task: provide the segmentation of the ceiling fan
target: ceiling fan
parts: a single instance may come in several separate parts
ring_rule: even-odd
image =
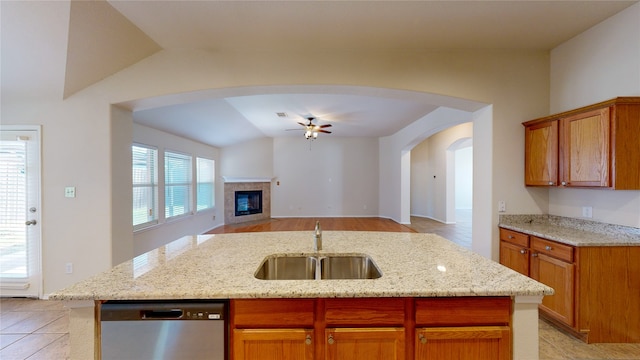
[[[299,122],[297,123],[304,127],[305,133],[304,135],[306,139],[310,139],[312,140],[317,138],[319,133],[325,133],[329,134],[332,132],[323,129],[333,126],[331,124],[317,125],[312,122],[317,119],[314,117],[307,117],[307,123]]]

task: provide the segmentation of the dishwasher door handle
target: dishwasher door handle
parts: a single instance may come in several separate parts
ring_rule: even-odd
[[[171,309],[167,310],[163,309],[164,310],[141,310],[141,319],[151,319],[155,320],[162,319],[178,319],[182,318],[183,314],[183,309]]]

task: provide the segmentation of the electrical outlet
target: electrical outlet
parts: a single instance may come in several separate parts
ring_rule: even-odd
[[[592,207],[590,206],[583,206],[582,209],[582,217],[585,218],[592,218]]]
[[[66,263],[65,266],[65,273],[68,274],[72,274],[73,272],[73,264],[71,263]]]
[[[498,204],[498,211],[501,212],[506,212],[506,202],[504,201],[499,201]]]

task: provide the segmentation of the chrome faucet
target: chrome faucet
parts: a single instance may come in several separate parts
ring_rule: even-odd
[[[317,221],[315,226],[314,235],[314,251],[317,251],[322,250],[322,232],[319,221]]]

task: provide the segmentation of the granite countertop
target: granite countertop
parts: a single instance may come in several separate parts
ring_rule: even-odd
[[[570,245],[578,247],[589,246],[640,246],[640,228],[604,223],[589,220],[564,217],[549,215],[501,215],[499,222],[500,227],[547,239],[553,240]]]
[[[462,296],[536,296],[553,294],[553,289],[433,234],[348,231],[324,231],[323,236],[323,249],[319,254],[368,254],[382,271],[382,278],[366,280],[258,280],[253,275],[266,256],[276,254],[314,254],[312,232],[289,231],[283,232],[247,233],[187,236],[121,264],[110,270],[50,295],[50,299],[61,300],[221,299],[242,298],[365,297],[439,297]]]

